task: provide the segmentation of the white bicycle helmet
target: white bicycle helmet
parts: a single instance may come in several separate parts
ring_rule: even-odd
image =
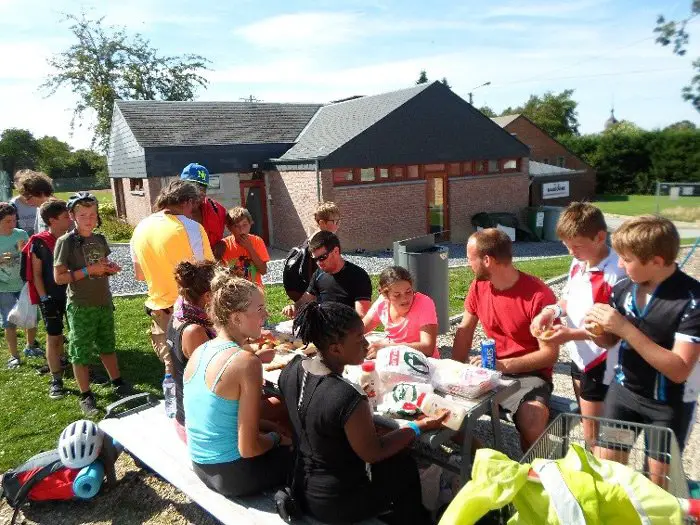
[[[61,434],[58,443],[58,450],[61,461],[65,467],[76,469],[80,469],[90,464],[97,459],[103,443],[103,432],[95,423],[89,420],[78,420],[67,426]]]

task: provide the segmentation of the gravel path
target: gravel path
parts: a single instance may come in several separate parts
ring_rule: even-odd
[[[122,245],[112,245],[112,259],[122,266],[122,272],[112,277],[110,281],[114,295],[125,295],[146,293],[145,283],[134,280],[133,267],[128,246]],[[539,243],[514,243],[514,252],[515,260],[524,260],[555,256],[566,255],[566,250],[560,242],[541,242]],[[384,268],[393,264],[393,255],[391,251],[361,254],[344,254],[345,258],[363,268],[371,275],[379,274]],[[270,284],[281,283],[284,260],[273,260],[268,263],[268,272],[263,278],[264,284]],[[449,244],[449,267],[458,267],[467,265],[464,244]]]

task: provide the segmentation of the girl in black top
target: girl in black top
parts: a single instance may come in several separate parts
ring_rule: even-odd
[[[296,444],[301,454],[297,474],[297,495],[304,510],[317,519],[329,523],[349,523],[377,516],[390,523],[415,524],[431,523],[429,514],[422,505],[419,473],[414,460],[404,451],[413,441],[419,432],[439,428],[446,414],[436,419],[422,419],[415,430],[409,427],[396,430],[380,437],[376,432],[370,407],[365,394],[356,386],[343,379],[342,374],[345,365],[357,365],[363,362],[368,348],[362,321],[354,309],[340,303],[328,302],[321,304],[311,302],[304,305],[294,320],[294,330],[305,343],[313,342],[319,350],[319,356],[313,359],[295,358],[281,373],[279,385],[294,428]],[[301,428],[294,424],[297,410]],[[371,464],[369,476],[366,464]]]
[[[175,268],[175,278],[178,286],[179,296],[174,307],[174,311],[167,328],[166,337],[173,365],[173,378],[176,384],[176,411],[175,424],[179,437],[186,442],[185,425],[185,415],[183,405],[183,373],[188,360],[194,350],[207,341],[214,338],[216,334],[212,323],[208,318],[206,310],[211,298],[211,282],[214,276],[215,263],[207,260],[198,262],[182,262]]]

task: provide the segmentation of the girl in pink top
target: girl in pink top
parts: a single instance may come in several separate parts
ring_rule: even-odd
[[[424,294],[414,291],[412,277],[406,268],[395,266],[386,268],[380,275],[379,280],[380,295],[363,319],[365,334],[372,332],[381,322],[388,336],[386,340],[370,344],[367,358],[374,358],[380,348],[399,344],[411,347],[422,352],[427,356],[440,358],[436,345],[437,333],[437,316],[433,300]]]

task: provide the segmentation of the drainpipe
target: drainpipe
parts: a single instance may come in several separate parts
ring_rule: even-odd
[[[320,204],[321,202],[321,181],[320,176],[319,161],[317,157],[315,160],[316,179],[317,193],[317,203]]]

